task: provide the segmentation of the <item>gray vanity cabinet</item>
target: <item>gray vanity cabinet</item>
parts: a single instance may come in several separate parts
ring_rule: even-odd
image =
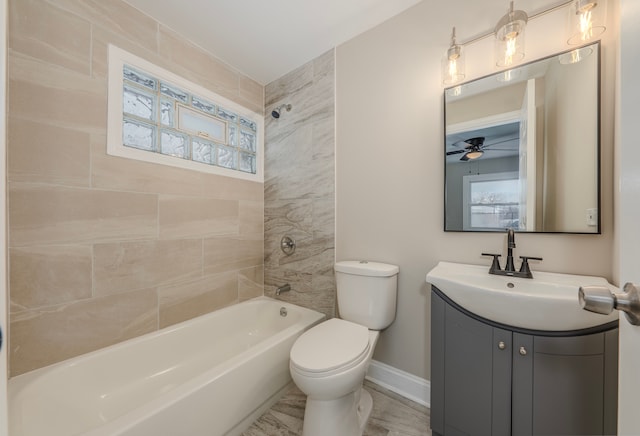
[[[495,324],[466,312],[434,287],[432,294],[432,326],[431,427],[434,435],[571,435],[616,434],[617,362],[617,328],[611,324],[606,330],[579,335],[576,331],[567,336],[545,336],[545,332],[530,332]]]

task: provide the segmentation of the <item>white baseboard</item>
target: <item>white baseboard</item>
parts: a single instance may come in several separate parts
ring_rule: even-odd
[[[428,380],[421,378],[378,361],[372,360],[366,375],[366,379],[419,404],[430,407],[430,383]]]

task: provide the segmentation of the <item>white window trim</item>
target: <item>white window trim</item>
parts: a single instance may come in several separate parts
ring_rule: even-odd
[[[493,173],[463,176],[463,230],[496,230],[496,228],[473,227],[471,226],[470,205],[471,196],[470,191],[470,186],[472,182],[489,181],[511,180],[519,178],[519,173],[516,171],[510,171],[512,172]]]
[[[109,49],[108,111],[107,140],[107,154],[127,158],[214,174],[264,183],[264,116],[253,111],[164,69],[110,44]],[[123,68],[125,64],[148,73],[159,79],[180,87],[191,93],[235,112],[239,115],[256,122],[256,174],[248,173],[170,156],[124,146],[122,139],[122,121],[123,117],[122,106]]]

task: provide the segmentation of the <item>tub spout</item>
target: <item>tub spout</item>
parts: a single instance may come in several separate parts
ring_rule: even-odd
[[[287,292],[291,290],[291,288],[290,284],[287,283],[287,284],[281,286],[277,288],[276,289],[276,294],[277,296],[281,294],[283,292]]]

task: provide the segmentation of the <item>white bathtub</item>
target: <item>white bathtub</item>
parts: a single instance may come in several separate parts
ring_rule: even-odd
[[[264,410],[274,402],[291,381],[288,367],[289,353],[296,338],[304,331],[322,320],[324,314],[264,297],[259,297],[171,327],[12,378],[9,382],[10,436],[211,436],[239,434]],[[282,307],[288,312],[286,317],[279,315]]]

